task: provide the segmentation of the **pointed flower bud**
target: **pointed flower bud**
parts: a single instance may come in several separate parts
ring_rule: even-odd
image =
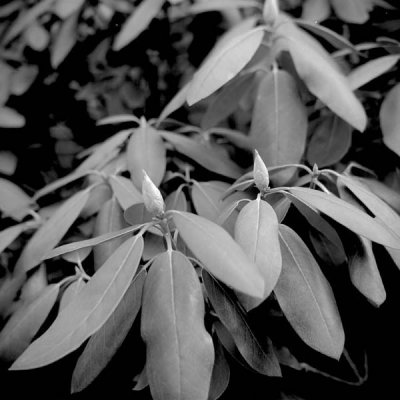
[[[160,191],[152,181],[145,171],[143,170],[142,190],[142,194],[145,206],[148,212],[153,215],[159,217],[163,215],[165,206],[163,198]]]
[[[274,25],[278,18],[279,12],[279,3],[278,5],[279,0],[265,0],[263,12],[263,17],[266,24],[270,25]]]
[[[270,183],[268,170],[265,164],[257,151],[258,150],[255,150],[255,154],[253,171],[253,175],[256,186],[261,192],[267,190],[269,187],[269,181]]]

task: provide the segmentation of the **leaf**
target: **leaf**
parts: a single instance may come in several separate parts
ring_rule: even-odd
[[[164,108],[160,114],[160,115],[157,120],[157,125],[161,123],[163,121],[171,114],[177,110],[184,105],[191,82],[189,81],[180,89]]]
[[[203,280],[209,300],[221,321],[232,336],[240,353],[249,365],[256,371],[264,375],[271,376],[281,376],[281,372],[279,364],[270,341],[268,341],[266,347],[262,346],[251,329],[247,320],[244,312],[238,304],[224,288],[209,274],[203,270]]]
[[[18,17],[15,21],[11,26],[11,27],[6,33],[3,39],[3,44],[7,44],[19,35],[32,23],[41,15],[47,11],[49,11],[52,4],[55,0],[42,0],[26,11],[21,12]]]
[[[274,166],[299,162],[304,152],[307,130],[307,115],[306,110],[300,98],[294,79],[286,71],[274,69],[266,75],[261,82],[257,94],[256,103],[253,112],[250,134],[249,138],[253,147],[257,150],[264,161],[270,166]]]
[[[250,60],[260,45],[264,35],[264,28],[256,28],[235,37],[227,43],[204,62],[195,74],[188,92],[187,99],[188,104],[192,105],[202,99],[214,92],[238,74]]]
[[[33,201],[25,192],[16,185],[10,181],[2,178],[0,178],[0,189],[1,193],[0,200],[0,210],[7,216],[9,216],[18,221],[21,221],[29,212]]]
[[[227,388],[229,384],[230,376],[230,369],[229,364],[225,356],[223,347],[218,339],[214,340],[215,355],[215,359],[212,374],[209,392],[208,400],[216,400],[221,397]]]
[[[23,38],[26,42],[28,46],[29,46],[34,50],[39,52],[43,51],[48,47],[50,39],[50,35],[48,31],[43,27],[44,26],[36,21],[29,25],[23,34]]]
[[[160,131],[161,135],[169,142],[173,145],[176,150],[181,153],[190,158],[206,169],[215,173],[234,179],[238,178],[242,173],[241,169],[230,159],[226,150],[222,147],[211,142],[206,142],[190,138],[176,133],[164,131]]]
[[[59,308],[59,312],[60,312],[67,307],[70,302],[76,298],[76,297],[86,284],[86,282],[82,279],[84,278],[78,278],[67,286],[67,287],[64,291],[61,298]]]
[[[149,233],[149,234],[146,235],[144,243],[144,248],[142,257],[144,261],[148,261],[153,258],[157,256],[161,253],[165,251],[165,249],[164,240],[162,236]]]
[[[243,249],[251,261],[255,263],[263,278],[264,282],[264,292],[262,300],[266,299],[270,295],[278,280],[282,266],[282,260],[278,232],[278,220],[274,210],[268,203],[264,201],[258,195],[257,199],[250,202],[243,207],[238,216],[235,226],[235,239]],[[251,309],[260,304],[260,300],[248,299],[245,298],[244,305],[247,310]]]
[[[142,195],[133,184],[130,180],[122,176],[112,175],[108,179],[114,194],[122,208],[125,210],[134,205],[138,204],[143,203]]]
[[[165,173],[166,165],[166,150],[161,136],[158,131],[147,124],[136,129],[129,140],[127,150],[127,158],[128,168],[133,182],[137,189],[141,191],[143,176],[143,171],[144,169],[150,178],[157,187],[161,184]]]
[[[78,38],[77,24],[78,22],[79,12],[75,12],[69,16],[66,20],[62,22],[60,27],[58,31],[54,42],[51,48],[51,66],[56,69],[64,60],[70,52],[74,46]]]
[[[95,273],[87,284],[59,315],[49,329],[29,346],[10,368],[14,370],[19,370],[37,368],[53,363],[76,349],[88,338],[99,329],[100,329],[116,308],[127,290],[139,264],[143,248],[143,240],[141,236],[135,236],[123,243],[99,270]]]
[[[351,125],[360,131],[364,131],[367,123],[367,118],[364,110],[361,104],[352,91],[345,76],[341,73],[328,53],[311,37],[304,32],[297,28],[294,24],[287,21],[287,23],[280,24],[277,30],[279,35],[276,44],[279,49],[289,51],[298,74],[309,90],[314,95],[336,114]]]
[[[344,347],[344,333],[341,320],[332,289],[309,250],[299,236],[289,227],[281,224],[280,231],[282,258],[282,272],[274,291],[280,306],[287,319],[294,329],[304,342],[314,349],[328,356],[339,359]]]
[[[46,266],[43,263],[26,281],[23,286],[20,293],[19,297],[19,301],[26,302],[31,302],[39,296],[48,285]]]
[[[360,0],[331,0],[331,4],[334,10],[336,15],[341,19],[346,22],[357,24],[363,24],[368,21],[369,17],[369,12],[372,8],[372,4],[370,1]]]
[[[64,19],[68,18],[73,14],[80,10],[84,4],[86,0],[56,0],[55,5],[54,3],[53,9],[55,13],[59,18]]]
[[[118,232],[127,226],[122,209],[114,196],[109,200],[103,204],[97,216],[92,235],[96,237],[107,233]],[[94,260],[94,268],[96,270],[102,266],[105,262],[113,253],[127,238],[123,236],[119,237],[94,247],[93,252]]]
[[[380,244],[391,247],[400,249],[400,242],[391,231],[381,224],[379,220],[371,217],[367,214],[359,210],[353,206],[331,194],[324,193],[317,190],[297,187],[292,187],[287,190],[301,200],[310,206],[329,216],[337,222],[354,232],[371,240]]]
[[[183,185],[179,187],[178,188],[178,189],[170,193],[165,199],[165,209],[168,210],[187,211],[188,206],[186,198],[186,196],[183,191]]]
[[[0,334],[0,358],[8,363],[14,362],[28,346],[47,317],[50,311],[53,307],[58,296],[59,288],[59,284],[52,284],[46,287],[40,296],[33,301],[27,302],[13,314],[4,327]]]
[[[204,325],[204,301],[201,287],[197,274],[189,261],[182,253],[175,251],[166,251],[157,257],[150,268],[144,287],[141,323],[142,338],[146,344],[146,371],[152,396],[155,400],[162,399],[178,399],[203,400],[207,398],[214,360],[214,350],[212,340]]]
[[[365,185],[350,177],[341,175],[338,179],[337,183],[339,186],[343,185],[349,189],[375,216],[375,219],[379,221],[397,238],[398,242],[396,246],[390,246],[398,249],[400,245],[400,217],[393,209],[377,196],[368,189]]]
[[[379,115],[381,128],[382,129],[383,139],[384,144],[391,150],[400,156],[400,135],[398,134],[400,129],[400,84],[397,84],[388,92],[381,106]]]
[[[330,7],[329,0],[305,0],[303,4],[302,13],[301,18],[315,23],[319,23],[325,20],[329,17],[330,13]]]
[[[131,16],[127,19],[118,35],[117,36],[113,46],[113,51],[118,51],[127,45],[135,39],[147,28],[150,23],[158,14],[161,10],[165,0],[142,0],[139,6],[135,8]]]
[[[91,187],[78,192],[63,203],[57,210],[34,234],[24,248],[16,263],[15,270],[21,272],[27,272],[41,262],[50,250],[54,248],[64,236],[78,217],[89,198]]]
[[[15,154],[11,152],[7,151],[0,151],[0,173],[4,174],[5,175],[12,175],[15,173],[18,161],[18,160]]]
[[[137,316],[141,306],[142,290],[146,277],[146,273],[143,269],[135,278],[130,285],[117,307],[104,324],[89,340],[84,350],[78,359],[72,375],[71,390],[72,393],[80,392],[92,383],[96,378],[104,369],[111,360],[122,344],[130,330]]]
[[[307,149],[307,160],[311,165],[316,164],[321,168],[337,163],[344,157],[351,147],[352,135],[352,127],[336,115],[330,113],[330,115],[322,117],[315,127],[311,139],[308,144]]]
[[[358,89],[373,80],[379,77],[391,69],[400,59],[400,55],[388,55],[386,56],[380,57],[369,61],[353,69],[347,76],[351,89],[354,90]]]
[[[0,106],[0,127],[3,128],[20,128],[24,126],[25,126],[25,120],[24,116],[23,116],[13,109],[4,106]]]
[[[251,0],[204,0],[197,2],[189,7],[187,12],[193,14],[214,11],[221,11],[232,8],[251,8],[249,7],[259,8],[259,3],[255,1]]]
[[[202,130],[210,129],[226,118],[238,108],[241,101],[254,86],[255,76],[256,75],[248,73],[231,80],[221,91],[208,106],[206,112],[202,118],[201,123]]]
[[[223,282],[237,290],[245,294],[255,297],[262,298],[264,291],[264,284],[260,273],[255,264],[252,263],[241,248],[224,229],[212,222],[202,217],[187,212],[169,211],[178,230],[181,237],[192,252],[210,272]]]
[[[0,254],[26,229],[26,224],[18,224],[5,229],[1,231],[0,232]]]
[[[28,90],[35,80],[37,76],[39,71],[37,65],[23,65],[14,72],[11,78],[11,86],[10,90],[13,95],[19,96],[23,94]]]

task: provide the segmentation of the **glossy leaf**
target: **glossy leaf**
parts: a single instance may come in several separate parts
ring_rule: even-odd
[[[88,200],[91,188],[88,188],[77,193],[64,202],[50,218],[37,230],[24,248],[16,263],[15,270],[26,272],[40,263],[44,259],[48,252],[54,248],[64,236],[80,214],[83,208]]]
[[[274,69],[264,77],[259,86],[255,106],[253,112],[251,127],[249,137],[253,146],[259,153],[261,157],[267,165],[272,166],[294,163],[298,163],[304,153],[307,130],[307,112],[299,96],[295,81],[290,74],[282,70]]]
[[[204,301],[201,287],[197,274],[189,261],[182,253],[175,251],[166,251],[157,257],[150,268],[144,287],[141,323],[141,331],[143,339],[146,344],[146,371],[152,396],[156,400],[162,399],[201,400],[207,399],[214,360],[214,350],[212,340],[204,325]]]
[[[188,92],[187,99],[188,104],[191,105],[206,97],[221,87],[239,73],[250,60],[255,53],[262,41],[264,34],[263,28],[256,28],[237,36],[220,48],[206,60],[196,73]]]
[[[241,101],[254,86],[254,74],[249,73],[238,77],[232,80],[228,83],[208,106],[207,110],[202,119],[201,126],[203,130],[209,129],[217,125],[218,123],[226,118],[238,108]]]
[[[84,350],[78,360],[72,375],[71,389],[71,393],[80,392],[93,382],[96,378],[104,369],[111,360],[124,341],[132,326],[140,309],[141,305],[142,291],[146,276],[146,272],[142,270],[132,282],[117,307],[104,324],[89,340]]]
[[[1,231],[0,232],[0,253],[2,253],[25,229],[26,224],[18,224],[5,229]]]
[[[137,204],[143,203],[143,198],[141,193],[134,185],[131,180],[122,176],[116,175],[111,175],[108,179],[114,194],[118,201],[121,207],[125,210],[134,205]]]
[[[281,376],[281,372],[279,364],[269,340],[264,347],[262,346],[250,327],[245,314],[233,297],[225,290],[223,286],[219,283],[209,274],[203,270],[203,280],[207,293],[209,299],[219,318],[231,334],[240,353],[249,365],[256,371],[262,374],[270,376]]]
[[[61,298],[59,308],[59,312],[61,312],[70,302],[76,298],[76,297],[86,284],[86,283],[82,278],[78,278],[67,286],[67,287],[64,291]]]
[[[122,209],[114,196],[113,198],[104,203],[97,216],[92,235],[96,237],[107,233],[118,232],[127,226]],[[127,238],[124,235],[94,247],[93,251],[94,261],[94,267],[96,271]]]
[[[328,356],[338,359],[343,351],[344,341],[344,333],[341,320],[332,289],[306,245],[294,231],[285,225],[280,225],[280,232],[282,259],[282,271],[274,291],[280,306],[290,324],[304,342],[314,349]]]
[[[323,193],[317,190],[297,187],[292,187],[287,190],[301,200],[310,206],[329,216],[337,222],[356,233],[378,243],[391,247],[400,248],[400,243],[392,231],[385,227],[377,218],[373,218],[332,194]]]
[[[366,84],[382,75],[392,68],[400,59],[400,55],[388,55],[386,56],[380,57],[369,61],[353,69],[347,76],[350,86],[354,90],[358,89]]]
[[[155,18],[160,11],[165,1],[166,0],[142,0],[138,7],[134,9],[134,10],[130,17],[127,19],[117,37],[113,46],[113,50],[117,51],[126,46],[141,34],[149,25],[153,18]]]
[[[398,133],[400,129],[400,84],[397,84],[388,92],[381,106],[380,113],[379,117],[383,136],[383,140],[386,146],[400,157],[400,137]]]
[[[70,52],[74,46],[78,38],[77,27],[79,13],[75,12],[62,22],[54,42],[51,49],[51,64],[53,68],[57,68],[64,60]]]
[[[263,278],[265,284],[263,299],[266,299],[270,295],[278,280],[282,266],[282,261],[278,231],[278,220],[274,210],[268,203],[264,201],[258,195],[257,199],[250,202],[243,207],[238,216],[235,226],[235,239],[243,249],[251,261],[255,263]],[[248,299],[243,303],[246,309],[251,309],[258,305],[261,301],[253,299]]]
[[[242,249],[225,230],[214,223],[202,217],[187,212],[169,211],[181,237],[192,252],[211,273],[223,282],[237,290],[245,294],[255,297],[262,298],[264,291],[264,284],[260,273],[256,265],[250,261]]]
[[[206,142],[187,137],[171,132],[161,131],[162,136],[169,142],[170,142],[177,151],[190,158],[206,169],[215,173],[234,179],[238,178],[242,173],[241,169],[230,159],[228,154],[225,149],[218,145],[211,142]]]
[[[351,147],[352,135],[352,127],[339,117],[333,114],[323,117],[316,126],[307,147],[307,160],[311,165],[316,164],[320,168],[332,165],[338,162],[344,157]]]
[[[59,289],[59,284],[52,284],[43,290],[40,296],[33,301],[27,302],[13,314],[4,327],[0,334],[0,358],[8,363],[15,361],[28,346],[47,317],[50,311],[54,305],[58,295]]]
[[[143,248],[143,240],[141,236],[135,236],[123,243],[106,262],[92,277],[88,283],[58,316],[49,329],[29,346],[27,350],[16,360],[11,369],[16,370],[37,368],[54,362],[75,350],[88,338],[99,329],[100,329],[118,305],[127,290],[139,264]]]
[[[364,131],[367,122],[367,118],[364,110],[361,104],[352,91],[345,77],[334,63],[329,54],[310,36],[296,27],[293,23],[288,22],[279,25],[278,31],[281,36],[277,41],[277,47],[283,50],[289,51],[298,74],[304,82],[310,92],[318,98],[337,115],[360,131]]]
[[[161,136],[158,131],[147,124],[136,129],[130,138],[127,149],[127,156],[128,168],[130,172],[132,180],[137,189],[141,191],[143,176],[143,171],[144,169],[155,185],[159,187],[165,173],[166,165],[166,150]]]
[[[10,181],[2,178],[0,178],[0,189],[1,193],[0,200],[0,209],[5,215],[10,216],[15,219],[19,221],[21,220],[28,214],[32,200],[25,192],[16,185]]]

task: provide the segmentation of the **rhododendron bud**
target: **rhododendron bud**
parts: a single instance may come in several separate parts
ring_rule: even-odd
[[[162,196],[160,191],[152,181],[145,171],[143,169],[142,193],[144,204],[148,212],[155,216],[159,217],[164,214],[165,204]]]
[[[278,0],[266,0],[264,6],[263,12],[263,16],[265,23],[270,25],[274,25],[278,18],[279,13],[279,9]]]
[[[268,189],[270,180],[269,179],[269,175],[268,170],[265,164],[257,151],[258,150],[255,150],[255,154],[253,171],[253,175],[256,187],[261,191],[264,191]]]

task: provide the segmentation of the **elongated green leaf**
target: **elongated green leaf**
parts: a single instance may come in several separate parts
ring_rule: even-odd
[[[18,224],[5,229],[4,230],[0,232],[0,253],[4,251],[25,229],[25,224]]]
[[[188,91],[187,100],[188,104],[191,105],[206,97],[221,87],[239,73],[250,60],[260,45],[264,35],[264,28],[256,28],[237,36],[223,46],[204,62],[193,78],[192,83]]]
[[[230,159],[228,154],[225,149],[211,142],[204,143],[206,142],[183,136],[176,133],[164,131],[160,131],[161,135],[176,148],[176,150],[190,158],[208,170],[233,179],[238,178],[242,173],[241,169]]]
[[[307,131],[307,115],[306,110],[299,96],[294,79],[286,71],[274,69],[264,77],[259,87],[255,106],[253,112],[250,134],[250,139],[253,147],[256,148],[260,155],[267,164],[271,166],[294,163],[299,163],[304,151]]]
[[[350,86],[352,90],[356,90],[366,84],[378,77],[382,75],[393,67],[397,63],[400,58],[400,55],[388,55],[372,60],[371,60],[352,70],[347,76]]]
[[[398,133],[400,129],[400,84],[398,84],[389,91],[384,100],[381,106],[380,113],[380,123],[383,135],[383,140],[386,146],[400,157],[400,137]]]
[[[215,356],[215,360],[211,380],[209,393],[208,400],[216,400],[221,397],[227,388],[229,383],[230,377],[230,369],[229,364],[225,356],[223,347],[218,339],[214,340]]]
[[[166,0],[142,0],[139,6],[135,8],[132,14],[126,21],[117,37],[113,46],[113,49],[117,51],[126,46],[143,32],[149,25],[153,18],[155,18],[160,11],[165,1]]]
[[[391,246],[399,249],[400,243],[400,217],[394,210],[359,181],[348,176],[340,176],[336,184],[345,186],[375,215],[375,219],[379,221],[397,238],[398,242],[397,246]]]
[[[131,234],[136,228],[130,226],[118,232],[114,232],[105,234],[94,238],[68,244],[60,246],[47,253],[43,259],[44,260],[59,256],[60,255],[72,252],[74,252],[87,247],[92,247],[97,245],[114,239],[121,236]]]
[[[336,115],[332,115],[324,116],[316,126],[307,147],[307,161],[312,165],[317,164],[320,168],[335,164],[342,159],[351,147],[352,135],[352,127]]]
[[[16,185],[10,181],[2,178],[0,178],[0,189],[1,193],[0,198],[0,209],[5,215],[10,216],[15,219],[19,221],[21,220],[28,214],[32,200],[25,192]]]
[[[20,34],[33,22],[42,14],[47,11],[49,11],[52,4],[55,0],[42,0],[36,4],[28,10],[20,13],[18,17],[7,32],[3,39],[3,43],[6,44],[15,38]]]
[[[71,390],[72,393],[79,392],[91,384],[111,360],[125,339],[135,320],[141,306],[142,291],[146,276],[146,272],[142,270],[132,282],[117,307],[105,323],[90,339],[78,360],[72,375]]]
[[[23,250],[15,266],[16,271],[22,271],[26,272],[37,265],[42,261],[49,251],[53,249],[64,236],[68,230],[78,217],[82,210],[88,200],[91,188],[88,188],[77,193],[63,203],[51,217],[37,230]]]
[[[137,189],[141,191],[143,176],[143,171],[144,169],[155,185],[159,187],[165,173],[166,165],[166,150],[161,136],[158,131],[147,124],[136,129],[130,139],[127,148],[127,156],[128,168],[131,174],[131,178]]]
[[[315,23],[319,23],[323,21],[329,17],[330,13],[330,7],[329,0],[305,0],[303,4],[302,14],[301,18]]]
[[[309,250],[299,236],[289,227],[281,224],[280,231],[282,258],[282,271],[274,291],[281,308],[289,322],[304,342],[314,349],[338,360],[343,350],[344,342],[344,332],[332,289]]]
[[[134,185],[130,180],[122,176],[112,175],[108,179],[114,194],[122,208],[125,210],[132,206],[143,202],[142,194]]]
[[[31,344],[10,368],[16,370],[37,368],[54,362],[75,350],[89,337],[98,330],[115,310],[129,286],[139,264],[143,248],[143,240],[141,236],[135,236],[123,243],[97,272],[80,292],[58,316],[50,328],[41,336]]]
[[[70,52],[74,46],[78,38],[77,25],[79,14],[79,12],[75,12],[66,19],[61,25],[51,49],[51,64],[53,68],[57,68],[64,60]]]
[[[240,353],[246,361],[253,369],[262,374],[270,376],[281,376],[281,372],[279,364],[270,341],[267,342],[265,346],[261,345],[248,323],[244,312],[230,294],[209,274],[203,270],[203,281],[209,298],[217,314],[232,336]]]
[[[341,19],[346,22],[357,24],[363,24],[368,21],[369,17],[369,12],[372,8],[372,2],[363,0],[331,0],[331,4],[334,10],[336,15]]]
[[[59,284],[52,284],[43,290],[40,296],[33,301],[24,303],[12,316],[4,327],[0,334],[0,358],[8,363],[15,361],[28,346],[45,320],[56,301],[59,290]]]
[[[331,194],[327,194],[313,189],[302,188],[298,187],[290,187],[288,191],[307,204],[325,214],[352,231],[373,241],[387,246],[400,249],[400,242],[393,232],[381,223],[377,218],[373,218],[344,201]]]
[[[104,203],[96,219],[93,234],[96,237],[108,233],[120,231],[127,226],[122,209],[117,201],[115,197]],[[124,235],[94,247],[93,251],[94,259],[94,267],[96,271],[109,257],[127,238]]]
[[[142,337],[146,344],[146,371],[152,396],[156,400],[164,399],[197,400],[206,400],[208,394],[214,360],[214,350],[212,340],[204,325],[204,303],[201,286],[197,274],[189,261],[182,253],[175,251],[166,251],[157,257],[150,268],[144,287],[141,324]]]
[[[85,2],[85,0],[56,0],[56,1],[53,7],[54,12],[58,15],[59,18],[63,19],[67,18],[74,13],[78,11],[82,7]]]
[[[225,230],[214,223],[202,217],[190,213],[184,212],[170,211],[169,213],[173,215],[173,220],[182,238],[192,252],[204,265],[211,273],[226,284],[243,293],[255,297],[261,298],[264,293],[264,285],[262,277],[256,265],[250,261],[242,249]]]
[[[206,112],[203,117],[201,122],[201,126],[203,130],[209,129],[232,114],[239,105],[241,101],[252,88],[255,80],[254,74],[245,74],[230,81],[221,91],[209,105]]]
[[[261,200],[259,195],[257,199],[247,203],[240,212],[235,225],[235,239],[243,249],[250,259],[255,263],[263,277],[265,286],[262,301],[270,295],[278,280],[282,266],[282,260],[278,232],[278,220],[274,210],[267,202]],[[246,309],[251,309],[261,303],[258,299],[247,299],[244,303]]]
[[[279,49],[289,51],[294,63],[297,72],[311,93],[317,97],[337,115],[360,131],[364,131],[367,122],[367,118],[364,110],[361,104],[352,91],[345,77],[335,65],[329,54],[311,37],[304,32],[297,28],[294,24],[287,21],[287,23],[280,24],[277,30],[280,36],[277,40],[276,44]]]

